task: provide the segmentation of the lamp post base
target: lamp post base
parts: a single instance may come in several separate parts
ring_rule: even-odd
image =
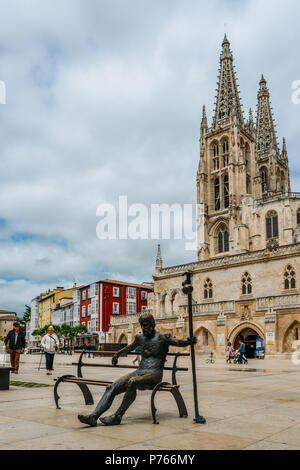
[[[198,424],[204,424],[206,423],[206,419],[202,416],[198,415],[194,418],[194,422]]]

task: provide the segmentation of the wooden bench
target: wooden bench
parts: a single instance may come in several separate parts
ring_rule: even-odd
[[[116,366],[111,365],[113,364],[89,363],[83,362],[83,357],[89,352],[83,351],[80,356],[78,363],[73,363],[71,364],[77,366],[77,376],[71,375],[65,375],[55,379],[56,382],[54,388],[54,398],[57,409],[60,409],[59,402],[58,387],[60,383],[73,383],[78,385],[83,395],[86,405],[90,405],[94,404],[94,400],[88,385],[93,385],[106,387],[112,384],[113,381],[94,379],[83,378],[82,371],[82,367],[107,367],[130,369],[137,369],[137,367],[133,365],[125,365],[119,364]],[[178,358],[184,356],[189,356],[189,353],[168,353],[168,356],[174,356],[173,367],[165,366],[164,370],[172,371],[172,383],[166,382],[160,382],[152,389],[151,400],[151,411],[154,424],[158,424],[156,416],[155,398],[157,391],[166,391],[172,394],[176,402],[180,417],[187,417],[188,414],[184,400],[179,390],[179,386],[177,383],[176,373],[179,371],[188,371],[188,368],[184,367],[178,367],[177,362]],[[104,356],[111,355],[111,352],[101,351],[94,351],[95,355]],[[127,353],[127,355],[137,355],[137,353]]]

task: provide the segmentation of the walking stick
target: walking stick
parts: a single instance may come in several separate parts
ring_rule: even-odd
[[[205,418],[199,415],[198,405],[197,384],[196,374],[195,353],[195,346],[193,342],[191,345],[191,359],[192,367],[193,383],[194,403],[195,413],[194,422],[201,424],[205,424],[206,422]],[[191,280],[192,273],[186,271],[186,280],[182,283],[183,289],[184,294],[188,295],[188,303],[189,325],[189,337],[193,339],[193,327],[192,304],[192,296],[193,288]]]
[[[44,355],[44,351],[42,351],[42,352],[39,365],[38,370],[42,369],[41,368],[41,364],[43,355]]]

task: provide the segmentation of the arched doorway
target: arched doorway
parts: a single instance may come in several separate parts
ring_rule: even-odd
[[[120,345],[125,345],[123,346],[127,345],[128,341],[126,336],[123,332],[119,338],[118,343]]]
[[[293,350],[293,343],[300,340],[300,324],[298,321],[294,321],[289,327],[286,332],[283,339],[283,352],[292,352]]]
[[[194,333],[197,338],[198,341],[196,345],[196,350],[198,354],[207,354],[211,352],[215,351],[216,347],[214,338],[212,334],[209,330],[204,327],[201,327]]]
[[[242,339],[245,344],[245,356],[249,359],[251,359],[255,357],[256,344],[256,340],[261,337],[259,333],[253,329],[248,327],[238,333],[235,339],[234,344],[234,349],[238,349],[239,347],[240,340]]]

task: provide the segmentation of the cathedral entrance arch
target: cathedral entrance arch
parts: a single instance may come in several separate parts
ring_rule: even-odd
[[[249,322],[244,322],[246,323],[240,325],[232,331],[229,340],[233,344],[234,349],[238,349],[241,338],[245,344],[245,356],[250,359],[255,357],[256,343],[256,339],[260,338],[264,339],[264,335],[262,331],[259,327],[254,324]]]

